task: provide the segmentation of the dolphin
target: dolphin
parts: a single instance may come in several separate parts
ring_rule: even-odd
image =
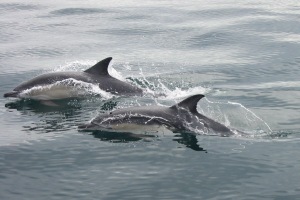
[[[201,114],[197,110],[197,102],[205,96],[201,94],[191,96],[176,104],[170,107],[158,106],[149,106],[131,107],[112,111],[112,112],[99,115],[88,123],[78,126],[79,130],[84,130],[88,131],[92,130],[115,131],[131,132],[137,129],[149,130],[145,128],[145,126],[160,127],[164,127],[172,132],[183,132],[202,133],[206,134],[211,133],[223,136],[228,136],[233,135],[238,132],[232,129],[231,129],[220,123]]]
[[[51,100],[58,99],[73,98],[80,97],[80,92],[74,90],[76,84],[84,82],[85,83],[98,85],[101,90],[108,92],[115,95],[134,96],[140,96],[143,94],[143,90],[137,87],[125,82],[119,80],[111,76],[108,72],[108,68],[109,64],[112,59],[110,56],[86,70],[82,72],[71,71],[69,72],[66,71],[62,72],[54,72],[40,75],[34,78],[24,82],[19,85],[11,92],[5,93],[3,97],[26,98],[37,100]],[[27,92],[27,95],[21,95]]]

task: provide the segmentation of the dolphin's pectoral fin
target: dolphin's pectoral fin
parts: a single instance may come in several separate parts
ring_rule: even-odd
[[[108,58],[102,60],[93,66],[83,72],[85,72],[90,74],[99,75],[109,75],[108,71],[108,67],[110,62],[112,59],[112,57],[108,57]]]
[[[196,95],[194,95],[189,97],[177,104],[170,107],[171,109],[175,109],[181,107],[179,108],[184,108],[188,110],[192,113],[197,113],[197,105],[198,101],[204,97],[204,95],[200,94]]]
[[[59,106],[59,105],[53,102],[54,101],[46,100],[41,100],[40,103],[44,105],[49,106],[55,107]]]

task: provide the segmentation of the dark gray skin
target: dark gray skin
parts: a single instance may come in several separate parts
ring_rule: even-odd
[[[140,96],[143,94],[143,90],[135,86],[129,84],[125,82],[119,80],[109,75],[108,70],[107,71],[110,61],[113,59],[110,57],[99,62],[95,65],[88,69],[82,72],[54,72],[40,75],[19,85],[11,92],[4,94],[4,97],[18,97],[18,94],[23,91],[37,86],[42,86],[51,84],[71,78],[76,80],[99,85],[99,88],[105,91],[116,95],[135,96]]]
[[[112,129],[113,126],[120,124],[127,124],[150,125],[163,125],[174,132],[178,132],[185,131],[192,132],[195,130],[207,132],[213,132],[222,136],[227,136],[235,134],[229,128],[224,125],[209,118],[197,112],[197,104],[200,99],[205,96],[200,94],[189,97],[177,104],[170,107],[156,106],[136,107],[132,107],[113,111],[107,114],[102,114],[98,116],[89,123],[84,125],[79,126],[79,129],[86,130],[107,130]]]

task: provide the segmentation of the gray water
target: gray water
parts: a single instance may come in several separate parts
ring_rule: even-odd
[[[300,54],[300,5],[298,1],[185,1],[64,1],[13,1],[3,0],[0,4],[0,81],[1,85],[0,92],[0,199],[184,199],[298,199],[300,195],[300,136],[300,91]],[[232,137],[222,137],[203,134],[175,134],[154,133],[141,138],[130,134],[98,132],[80,132],[76,129],[78,124],[87,122],[98,114],[107,110],[140,105],[160,104],[170,106],[190,95],[204,93],[207,97],[198,104],[199,111],[227,125],[245,131],[248,135]],[[141,98],[94,98],[81,101],[75,100],[62,101],[60,107],[50,107],[31,100],[4,99],[3,94],[10,91],[20,83],[40,74],[53,71],[82,70],[109,56],[114,58],[109,70],[114,76],[152,91],[165,93],[167,97],[155,98],[148,96]]]

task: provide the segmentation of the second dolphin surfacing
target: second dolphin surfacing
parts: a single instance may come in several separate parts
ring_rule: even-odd
[[[78,129],[85,130],[92,130],[115,131],[124,131],[136,129],[138,127],[144,130],[147,130],[146,126],[164,127],[174,132],[197,132],[210,133],[212,132],[221,136],[228,136],[233,135],[238,131],[232,130],[224,125],[209,118],[201,114],[197,110],[197,102],[205,96],[201,94],[191,96],[176,104],[170,107],[156,106],[132,107],[116,110],[106,114],[101,114],[95,118],[88,124],[80,125]]]

